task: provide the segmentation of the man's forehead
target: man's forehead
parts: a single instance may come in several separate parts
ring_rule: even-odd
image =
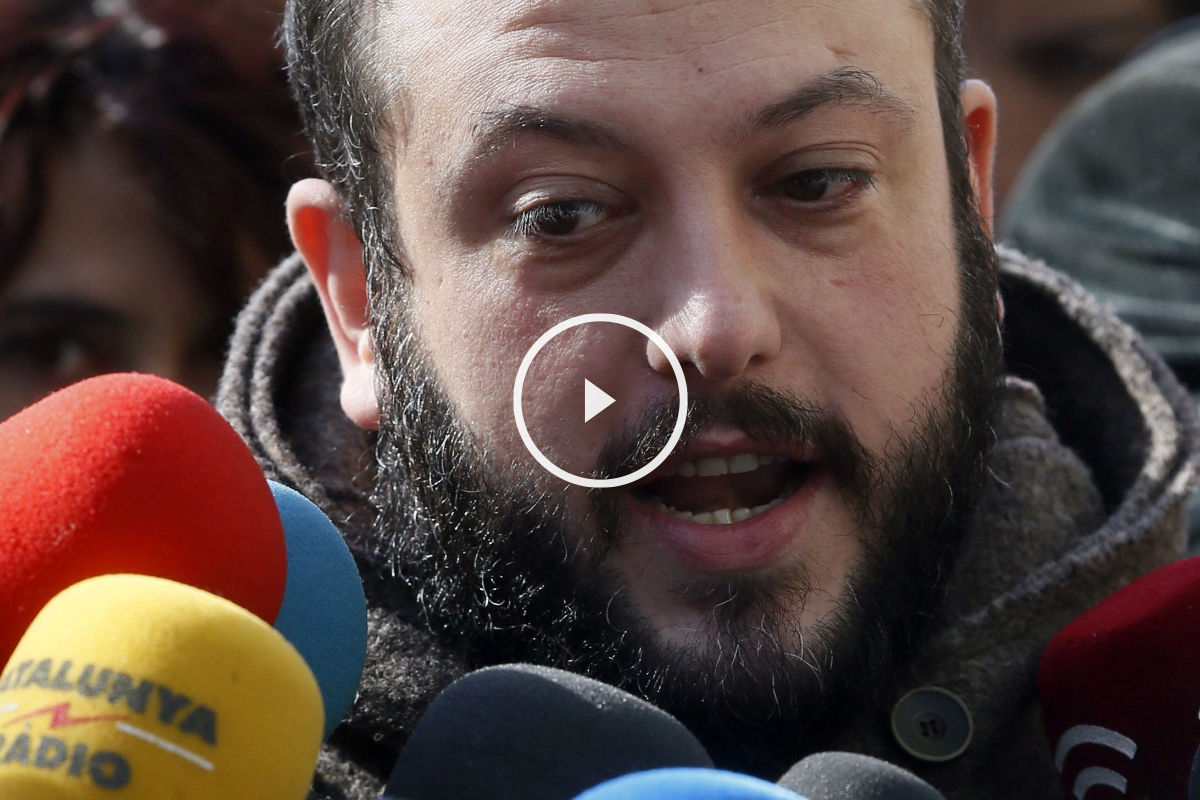
[[[468,18],[474,25],[516,30],[533,26],[591,23],[620,20],[642,21],[651,24],[686,25],[702,17],[719,16],[727,12],[754,19],[754,24],[799,8],[840,10],[858,5],[857,0],[419,0],[380,0],[382,15],[409,22],[421,21],[432,26],[456,26]],[[891,6],[924,15],[930,11],[932,0],[883,0],[881,6]]]
[[[693,53],[736,61],[749,56],[771,38],[785,38],[798,44],[849,40],[888,32],[890,20],[927,20],[929,0],[427,0],[403,2],[392,1],[378,18],[376,33],[384,47],[404,60],[407,72],[422,65],[435,72],[441,63],[476,54],[482,46],[502,57],[513,59],[557,56],[582,62],[609,59],[656,59]],[[800,19],[806,23],[801,30],[796,29]]]
[[[923,0],[502,0],[425,0],[390,4],[377,19],[376,57],[401,154],[414,142],[450,136],[459,149],[487,115],[522,106],[569,109],[584,104],[622,114],[644,115],[658,103],[676,106],[681,119],[743,105],[750,115],[757,100],[746,95],[747,83],[761,91],[779,97],[788,82],[795,85],[845,66],[860,67],[918,107],[933,97],[932,34]],[[682,98],[704,96],[709,106],[684,108]]]
[[[476,14],[467,6],[456,5],[447,20],[471,19],[487,36],[514,37],[517,42],[552,49],[554,45],[581,42],[611,47],[607,55],[618,56],[635,52],[646,38],[652,38],[666,55],[728,39],[736,39],[745,32],[739,28],[765,29],[786,19],[798,6],[810,4],[805,0],[789,3],[770,0],[673,0],[669,2],[653,2],[649,0],[500,0],[495,3],[480,3]],[[730,21],[736,18],[753,21],[744,26],[730,27]],[[719,19],[720,25],[706,24]],[[715,28],[724,28],[724,33],[717,32]]]

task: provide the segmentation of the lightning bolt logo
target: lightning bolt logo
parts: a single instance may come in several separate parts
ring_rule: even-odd
[[[49,725],[50,729],[54,729],[96,722],[114,722],[123,721],[128,718],[123,715],[105,715],[85,717],[71,717],[69,713],[70,702],[64,702],[59,704],[36,710],[12,719],[5,723],[4,728],[19,722],[48,714],[50,720]]]

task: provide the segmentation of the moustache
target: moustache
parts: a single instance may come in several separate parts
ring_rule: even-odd
[[[719,427],[737,429],[751,439],[768,442],[774,447],[788,450],[817,452],[823,468],[843,487],[861,493],[869,490],[878,471],[878,460],[862,443],[843,416],[793,393],[746,379],[719,395],[692,396],[683,433],[676,447],[681,449],[706,432]],[[655,457],[667,443],[675,425],[678,409],[678,399],[663,398],[649,403],[642,413],[606,441],[602,448],[592,475],[601,478],[615,477],[639,469]]]

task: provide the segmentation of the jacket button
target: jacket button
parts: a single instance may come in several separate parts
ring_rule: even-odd
[[[973,736],[973,722],[967,706],[953,693],[938,687],[924,687],[912,691],[903,696],[891,711],[891,728],[897,743],[911,756],[926,762],[943,762],[956,758],[966,750]]]

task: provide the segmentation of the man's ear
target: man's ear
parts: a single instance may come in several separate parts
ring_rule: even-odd
[[[991,234],[994,225],[993,171],[997,131],[997,100],[990,86],[978,79],[968,79],[960,86],[960,97],[964,118],[964,124],[967,140],[971,180],[977,205],[986,230]]]
[[[340,200],[333,186],[324,180],[306,179],[294,184],[287,198],[287,217],[292,239],[314,280],[342,370],[341,403],[344,412],[355,424],[368,429],[377,429],[379,424],[379,405],[375,390],[375,365],[369,321],[369,305],[362,245],[356,233],[342,216]]]

